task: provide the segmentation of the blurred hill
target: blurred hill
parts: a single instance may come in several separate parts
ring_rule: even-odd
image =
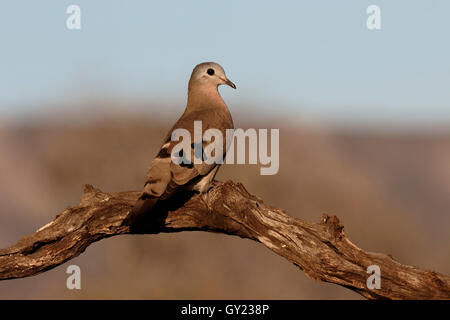
[[[390,253],[399,261],[450,274],[450,133],[412,132],[397,133],[352,131],[330,128],[324,129],[304,128],[302,124],[279,120],[275,122],[247,119],[245,123],[235,123],[241,128],[280,128],[280,172],[274,176],[261,176],[257,165],[226,165],[219,171],[218,180],[229,179],[242,182],[248,190],[268,203],[285,208],[290,215],[317,222],[324,212],[337,215],[345,227],[346,233],[353,242],[366,250]],[[311,280],[293,265],[254,242],[224,235],[195,232],[184,232],[179,234],[117,237],[101,241],[89,247],[83,255],[53,270],[31,278],[0,282],[0,298],[63,298],[230,299],[359,299],[358,295],[344,288]],[[140,189],[149,165],[167,131],[179,115],[166,117],[99,117],[87,122],[71,121],[70,117],[59,122],[42,120],[0,127],[0,247],[8,246],[47,223],[68,206],[78,204],[82,185],[88,183],[107,191]],[[82,272],[82,291],[66,290],[66,267],[71,264],[80,265]]]

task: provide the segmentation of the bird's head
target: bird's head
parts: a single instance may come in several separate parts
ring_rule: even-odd
[[[197,65],[194,69],[189,82],[189,87],[197,85],[216,88],[220,85],[224,84],[228,85],[236,90],[235,84],[229,80],[226,76],[224,69],[218,64],[213,62],[206,62]]]

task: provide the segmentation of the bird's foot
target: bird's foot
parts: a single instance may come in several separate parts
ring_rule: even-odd
[[[214,179],[211,183],[211,184],[208,191],[213,188],[217,186],[223,185],[224,183],[223,181],[215,180]]]

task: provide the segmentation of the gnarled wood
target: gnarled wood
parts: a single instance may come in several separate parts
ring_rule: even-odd
[[[68,208],[57,216],[53,221],[30,236],[24,237],[16,244],[8,248],[0,250],[0,280],[19,278],[34,275],[55,267],[79,255],[92,243],[101,239],[121,234],[134,234],[187,231],[192,230],[218,232],[258,241],[276,253],[292,262],[312,278],[344,286],[370,299],[382,298],[389,299],[450,299],[450,277],[435,272],[401,264],[385,254],[365,252],[347,239],[337,217],[324,215],[319,223],[312,223],[289,216],[281,209],[264,204],[262,200],[248,193],[242,185],[231,182],[218,183],[204,196],[195,195],[158,205],[152,213],[142,218],[131,226],[126,223],[127,214],[140,194],[136,191],[111,193],[106,193],[87,185],[79,206]],[[371,275],[366,272],[369,265],[378,265],[381,270],[381,289],[369,289],[366,285],[367,278]]]

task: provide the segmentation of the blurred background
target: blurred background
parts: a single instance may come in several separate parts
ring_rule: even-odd
[[[220,88],[238,128],[280,128],[280,170],[276,176],[261,176],[257,165],[224,165],[216,178],[242,182],[249,192],[263,198],[265,202],[284,208],[292,216],[318,222],[323,212],[338,215],[350,239],[365,250],[392,254],[399,261],[450,275],[450,44],[448,40],[450,3],[446,1],[365,0],[333,1],[199,1],[65,1],[57,0],[17,1],[0,4],[0,208],[0,247],[6,247],[51,221],[58,212],[79,203],[83,183],[89,183],[105,191],[137,190],[142,187],[145,174],[167,131],[184,110],[188,78],[193,67],[203,61],[218,61],[239,89]],[[81,256],[51,271],[29,278],[0,282],[0,298],[201,299],[360,299],[358,295],[344,288],[308,279],[302,272],[258,243],[229,236],[196,232],[174,234],[113,237],[91,245]],[[67,291],[65,270],[72,263],[82,267],[82,290]],[[374,3],[381,8],[381,30],[368,31],[366,8]],[[68,30],[66,8],[73,3],[81,8],[81,30]]]

